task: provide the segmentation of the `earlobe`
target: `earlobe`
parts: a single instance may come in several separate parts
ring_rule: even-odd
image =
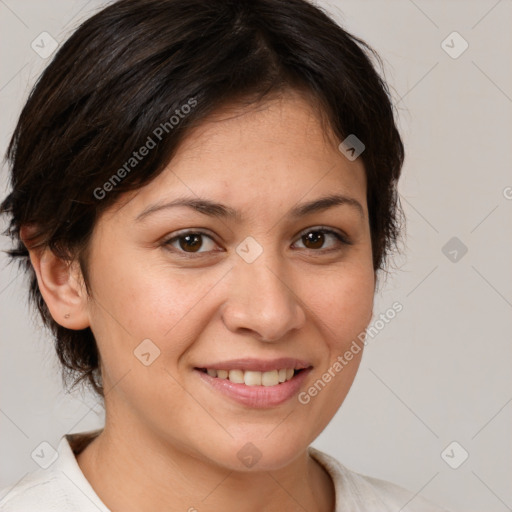
[[[61,259],[48,248],[29,249],[31,262],[37,277],[39,289],[48,308],[54,320],[60,325],[66,328],[76,330],[84,329],[90,325],[87,307],[87,296],[78,262],[72,262]]]

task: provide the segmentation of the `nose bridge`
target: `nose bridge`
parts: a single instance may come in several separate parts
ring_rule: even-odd
[[[223,316],[226,325],[231,331],[241,330],[250,330],[261,339],[265,341],[276,341],[284,337],[289,330],[301,328],[305,319],[305,313],[293,289],[293,283],[287,281],[284,264],[280,258],[269,249],[265,249],[254,261],[249,263],[242,257],[237,257],[232,273],[228,299],[225,305]]]

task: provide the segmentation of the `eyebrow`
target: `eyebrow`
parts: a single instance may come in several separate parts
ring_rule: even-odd
[[[185,197],[176,199],[165,203],[159,203],[149,206],[138,215],[135,220],[139,222],[156,212],[175,207],[187,207],[193,209],[198,212],[211,217],[230,219],[239,221],[243,217],[240,212],[226,205],[206,199]],[[324,211],[330,208],[342,205],[350,206],[358,212],[360,216],[364,218],[364,210],[360,202],[353,198],[340,194],[334,194],[304,203],[303,203],[291,209],[287,216],[291,218],[298,218],[312,213]]]

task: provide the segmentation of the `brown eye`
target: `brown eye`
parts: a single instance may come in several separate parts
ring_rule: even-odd
[[[351,243],[346,237],[332,230],[323,228],[311,229],[303,234],[299,239],[306,249],[318,251],[321,250],[328,251],[344,245],[350,245]],[[334,240],[334,243],[329,244],[326,248],[324,245],[330,240]]]
[[[301,237],[304,244],[308,249],[318,249],[322,248],[325,240],[325,236],[323,232],[317,231],[312,231]]]
[[[196,252],[202,245],[202,235],[198,234],[187,234],[189,235],[182,236],[178,238],[180,248],[187,252]]]
[[[166,241],[164,245],[170,248],[174,252],[181,255],[188,254],[193,254],[197,253],[200,254],[212,252],[216,245],[213,239],[207,234],[200,232],[195,232],[189,231],[173,237]]]

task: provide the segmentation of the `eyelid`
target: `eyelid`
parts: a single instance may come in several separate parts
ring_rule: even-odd
[[[163,239],[168,241],[183,236],[190,234],[201,234],[209,237],[213,239],[215,238],[215,235],[211,232],[210,231],[203,228],[186,228],[170,234],[173,236],[166,237]]]

